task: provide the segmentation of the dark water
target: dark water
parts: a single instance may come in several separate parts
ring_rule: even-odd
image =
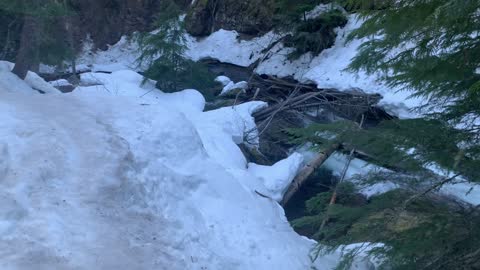
[[[329,191],[332,181],[335,181],[335,178],[330,171],[324,169],[320,169],[314,173],[300,189],[291,199],[288,204],[284,206],[286,216],[289,221],[299,218],[309,214],[306,212],[305,205],[306,201],[314,197],[319,193],[325,192]]]
[[[202,60],[203,63],[207,64],[208,70],[217,76],[223,75],[229,77],[232,81],[236,82],[243,81],[248,81],[251,76],[253,72],[250,68],[238,66],[233,64],[223,63],[216,60],[212,60],[206,59],[208,60]]]

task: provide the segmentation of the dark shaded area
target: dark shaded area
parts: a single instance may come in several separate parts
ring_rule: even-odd
[[[286,216],[289,221],[308,215],[307,210],[306,212],[305,202],[320,193],[329,191],[332,184],[338,180],[332,173],[331,171],[324,169],[320,169],[311,176],[308,180],[284,207],[285,212]],[[296,231],[300,234],[307,235],[301,231]]]
[[[186,19],[186,26],[189,33],[195,36],[206,36],[219,29],[234,30],[244,34],[255,35],[267,32],[272,29],[273,25],[274,5],[274,0],[245,0],[241,1],[235,0],[197,0],[189,10]]]

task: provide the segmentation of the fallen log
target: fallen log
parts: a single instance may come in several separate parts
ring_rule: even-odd
[[[309,163],[302,169],[294,179],[285,194],[281,203],[282,206],[285,206],[289,201],[296,193],[312,174],[312,173],[322,165],[340,146],[339,144],[333,144],[325,150],[321,152]]]

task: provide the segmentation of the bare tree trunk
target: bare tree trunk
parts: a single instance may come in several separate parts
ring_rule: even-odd
[[[67,37],[67,40],[68,46],[71,51],[71,58],[72,56],[71,62],[73,77],[75,81],[75,83],[78,83],[79,79],[77,75],[76,62],[76,51],[74,38],[73,29],[73,24],[70,16],[67,14],[64,19],[64,24]],[[65,10],[68,10],[68,4],[67,0],[63,0],[63,5]]]
[[[12,71],[15,75],[24,80],[28,72],[34,65],[36,56],[35,51],[37,49],[38,41],[38,32],[37,20],[33,16],[29,15],[25,15],[21,35],[20,46],[15,59],[15,65]]]
[[[339,147],[339,144],[333,144],[328,148],[324,151],[318,154],[316,158],[306,165],[295,178],[289,188],[285,194],[283,199],[281,205],[285,206],[288,202],[295,194],[300,188],[307,180],[309,176],[327,160]]]

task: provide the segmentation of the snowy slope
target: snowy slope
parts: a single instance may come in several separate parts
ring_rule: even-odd
[[[249,170],[245,159],[236,145],[253,124],[250,114],[265,104],[259,102],[203,113],[204,99],[197,91],[189,90],[173,94],[164,94],[153,90],[150,83],[140,87],[141,76],[133,71],[119,71],[112,74],[85,74],[82,79],[85,83],[94,79],[102,85],[80,87],[71,94],[41,95],[26,91],[26,85],[12,81],[4,82],[6,71],[0,77],[0,204],[0,269],[10,270],[93,269],[220,269],[309,269],[312,265],[308,255],[315,243],[296,234],[287,222],[282,209],[275,201],[256,195],[255,191],[269,194],[263,180],[273,174],[279,182],[288,181],[301,159],[292,157],[276,167],[264,167],[260,173]],[[339,253],[316,260],[317,269],[330,269],[336,264]]]
[[[235,31],[219,30],[204,38],[196,38],[186,35],[187,47],[186,56],[196,61],[203,59],[215,59],[222,62],[247,67],[258,61],[261,62],[254,72],[261,74],[277,75],[281,77],[292,76],[302,82],[315,82],[319,88],[334,88],[342,90],[347,90],[353,88],[359,88],[368,93],[381,93],[384,98],[380,103],[390,112],[404,118],[416,117],[418,115],[410,109],[422,104],[423,100],[410,97],[411,93],[387,87],[380,79],[381,74],[368,75],[363,72],[351,72],[346,70],[352,58],[356,56],[358,48],[366,40],[356,39],[347,43],[346,39],[349,33],[360,26],[362,22],[354,14],[348,16],[348,22],[345,27],[337,29],[337,37],[333,47],[325,50],[319,55],[315,57],[307,53],[296,60],[292,61],[288,60],[288,55],[293,49],[284,47],[282,43],[276,43],[284,35],[271,32],[259,37],[246,40],[241,39],[239,34]],[[108,50],[92,52],[87,42],[84,52],[78,61],[81,69],[89,68],[94,71],[116,71],[124,69],[141,70],[136,61],[139,55],[137,46],[135,42],[124,37],[117,44],[110,46]],[[318,16],[326,7],[321,4],[312,15]]]

